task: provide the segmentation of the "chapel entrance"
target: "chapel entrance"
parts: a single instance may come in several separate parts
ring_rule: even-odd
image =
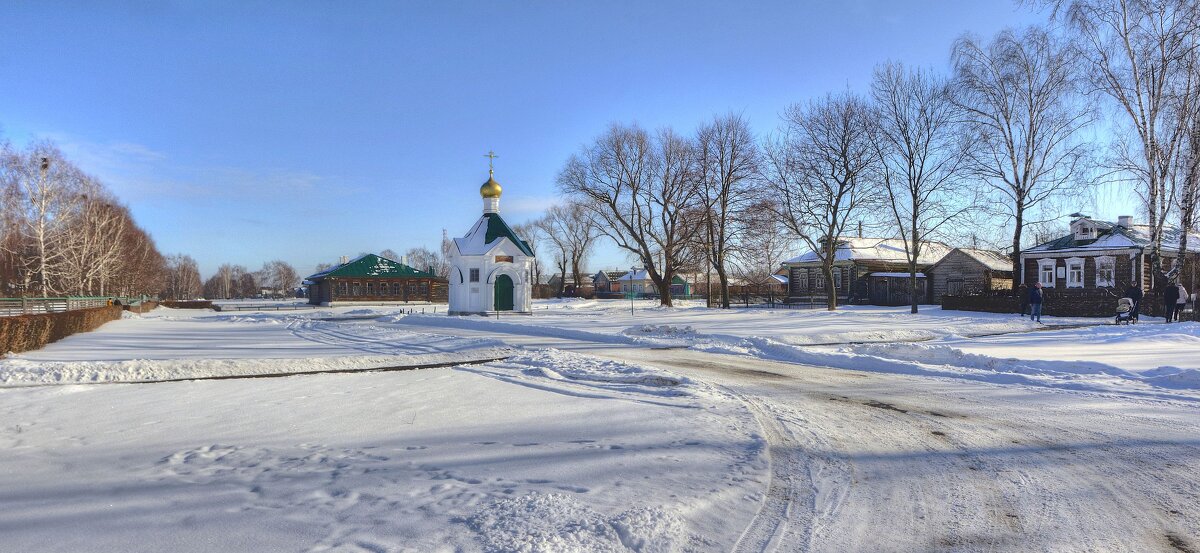
[[[497,311],[510,311],[514,309],[513,292],[514,286],[511,278],[507,275],[502,274],[497,276],[494,286],[494,309]]]

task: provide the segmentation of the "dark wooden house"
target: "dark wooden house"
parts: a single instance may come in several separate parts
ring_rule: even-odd
[[[997,290],[1012,290],[1012,260],[1007,256],[997,251],[967,248],[955,248],[924,272],[929,283],[930,303],[940,304],[942,295],[960,296],[980,294]]]
[[[1152,275],[1150,226],[1134,224],[1132,217],[1123,216],[1115,223],[1093,219],[1080,215],[1071,222],[1069,234],[1021,252],[1022,284],[1030,285],[1038,281],[1058,295],[1085,295],[1098,289],[1108,289],[1113,292],[1121,292],[1132,283],[1147,292],[1155,292],[1168,280],[1182,281],[1189,291],[1195,289],[1196,276],[1192,268],[1185,274],[1178,274],[1177,261],[1185,254],[1189,260],[1188,267],[1195,267],[1200,249],[1200,233],[1189,233],[1187,253],[1181,252],[1182,231],[1164,225],[1161,252],[1164,274]]]
[[[899,239],[871,238],[844,238],[838,241],[833,268],[834,287],[840,304],[904,305],[909,303],[909,279],[907,259],[904,241]],[[821,260],[817,253],[812,251],[782,263],[788,271],[788,302],[825,301],[826,292]],[[924,270],[941,259],[951,249],[943,243],[925,241],[918,263],[920,286],[919,297],[924,301],[927,297]]]
[[[303,281],[307,287],[309,304],[330,306],[360,303],[424,302],[447,301],[447,280],[429,272],[424,272],[395,261],[372,254],[368,254],[308,277]]]

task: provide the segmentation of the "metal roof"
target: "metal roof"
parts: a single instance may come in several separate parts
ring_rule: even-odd
[[[311,275],[304,280],[313,281],[330,277],[355,277],[394,278],[437,278],[433,273],[424,272],[390,259],[373,254],[366,254],[355,259],[322,272]]]

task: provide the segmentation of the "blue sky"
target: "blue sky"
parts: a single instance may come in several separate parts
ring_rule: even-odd
[[[613,122],[636,122],[649,128],[670,125],[689,132],[716,113],[743,112],[760,134],[774,129],[785,106],[845,88],[864,91],[874,65],[889,59],[945,69],[952,41],[964,31],[987,37],[1004,27],[1041,22],[1044,16],[1006,1],[871,1],[833,2],[285,2],[5,2],[0,5],[0,133],[21,145],[33,137],[53,138],[82,168],[104,179],[166,251],[194,255],[206,276],[224,261],[256,268],[269,259],[286,259],[306,275],[316,263],[362,252],[438,245],[443,227],[453,236],[466,231],[481,210],[478,187],[487,177],[486,151],[497,151],[496,176],[505,188],[501,211],[512,224],[531,219],[556,200],[553,179],[567,157]],[[628,266],[624,256],[607,246],[594,257],[591,268]]]

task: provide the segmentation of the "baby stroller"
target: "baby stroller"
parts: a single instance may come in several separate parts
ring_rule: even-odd
[[[1133,301],[1131,298],[1123,297],[1118,300],[1115,319],[1115,324],[1136,324],[1136,319],[1133,315]]]

